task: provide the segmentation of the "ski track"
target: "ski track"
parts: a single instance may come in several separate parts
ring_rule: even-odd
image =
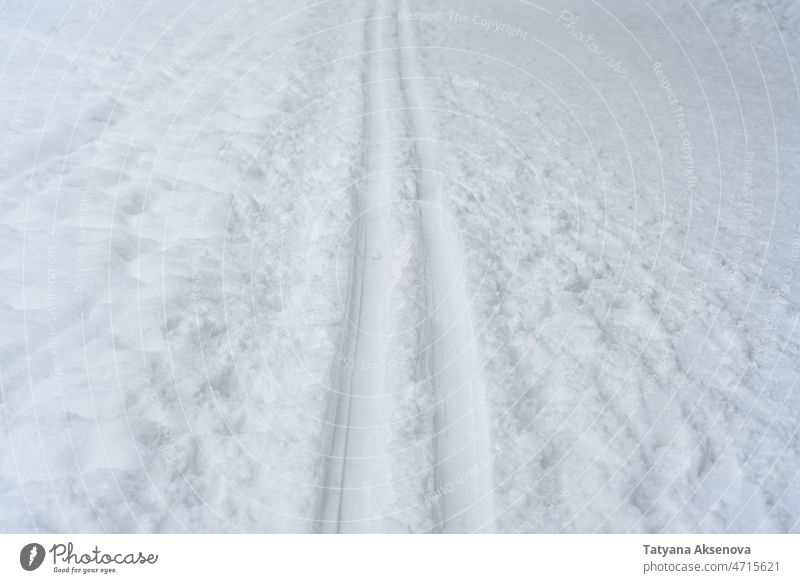
[[[364,81],[367,110],[365,117],[365,141],[368,145],[364,153],[366,177],[358,192],[356,238],[353,260],[347,323],[342,341],[342,358],[336,374],[336,397],[330,421],[332,433],[318,528],[322,532],[372,532],[381,530],[380,517],[392,499],[390,472],[385,455],[388,449],[388,432],[384,421],[385,371],[373,364],[383,362],[386,355],[389,322],[390,260],[389,222],[390,200],[390,165],[387,119],[385,114],[387,83],[380,82],[380,38],[384,34],[385,18],[374,16],[366,20],[367,72]]]
[[[427,254],[426,273],[419,274],[427,284],[427,321],[430,342],[421,356],[437,399],[434,414],[435,438],[433,530],[447,532],[492,532],[494,518],[492,469],[484,383],[463,273],[464,260],[455,224],[447,215],[433,129],[427,115],[427,103],[416,58],[413,23],[386,14],[379,2],[371,18],[366,20],[367,71],[364,78],[366,109],[364,134],[366,179],[357,195],[357,218],[347,322],[341,342],[342,360],[335,375],[335,399],[329,408],[327,460],[316,530],[321,533],[386,531],[385,517],[395,510],[388,456],[389,432],[386,426],[387,412],[385,369],[374,364],[387,361],[392,312],[389,299],[393,283],[391,272],[391,132],[387,113],[391,108],[389,90],[400,90],[407,107],[416,157],[415,179],[424,247]],[[388,67],[381,67],[381,58],[389,49],[395,56],[399,82],[388,77]],[[387,33],[397,46],[386,47]]]
[[[401,74],[411,117],[418,160],[417,185],[421,211],[423,235],[430,265],[429,298],[429,314],[433,321],[434,337],[431,349],[432,376],[437,395],[435,417],[436,439],[436,458],[435,481],[441,513],[439,527],[446,532],[492,532],[494,514],[491,458],[484,382],[463,272],[465,261],[461,250],[460,235],[453,221],[448,217],[437,157],[435,136],[427,114],[428,108],[415,53],[416,45],[412,20],[397,18]],[[408,8],[403,2],[402,11],[409,12]]]

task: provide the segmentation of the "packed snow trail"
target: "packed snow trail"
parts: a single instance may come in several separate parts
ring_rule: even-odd
[[[387,83],[380,81],[382,73],[380,47],[386,19],[380,15],[366,19],[367,71],[364,82],[366,103],[364,160],[367,175],[363,183],[358,185],[356,231],[347,320],[334,390],[338,391],[331,412],[331,440],[318,527],[321,532],[360,532],[381,531],[380,518],[390,506],[392,496],[389,467],[385,456],[388,449],[388,431],[385,424],[385,369],[375,364],[385,361],[389,330],[390,250],[388,215],[391,209],[390,184],[389,129],[385,111]]]
[[[342,357],[336,373],[336,397],[331,409],[329,453],[318,520],[319,532],[366,532],[386,530],[383,518],[394,511],[390,467],[386,368],[374,365],[387,361],[392,331],[391,272],[392,143],[393,133],[388,117],[394,91],[401,95],[408,114],[411,135],[393,136],[413,142],[415,158],[412,163],[426,258],[426,273],[416,274],[427,286],[426,324],[429,328],[421,359],[435,396],[434,489],[431,495],[434,530],[449,532],[489,532],[493,530],[492,473],[484,390],[471,315],[462,273],[464,264],[457,229],[446,213],[432,130],[426,115],[425,91],[419,86],[412,24],[384,14],[380,6],[367,22],[367,52],[365,138],[366,147],[364,160],[367,176],[363,189],[358,194],[356,234],[347,324],[342,341]]]
[[[417,185],[422,217],[422,229],[429,262],[429,308],[433,326],[433,341],[430,347],[432,368],[431,373],[436,392],[436,445],[435,492],[440,508],[440,528],[446,532],[492,532],[494,516],[492,470],[484,384],[476,342],[477,337],[473,323],[463,275],[465,263],[456,226],[448,216],[436,151],[436,142],[427,113],[428,109],[422,77],[417,66],[413,22],[399,17],[397,21],[404,92],[408,102],[418,160]],[[403,12],[409,12],[405,3],[401,3]]]

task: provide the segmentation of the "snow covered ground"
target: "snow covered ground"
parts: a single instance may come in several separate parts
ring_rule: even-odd
[[[800,81],[800,6],[793,0],[630,1],[412,0],[257,2],[86,0],[0,1],[0,514],[0,532],[800,532]]]

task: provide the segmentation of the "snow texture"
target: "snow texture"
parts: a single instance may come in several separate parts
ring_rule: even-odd
[[[10,532],[800,532],[800,81],[800,4],[793,0],[591,1],[453,0],[197,1],[5,0],[0,9],[0,528]]]

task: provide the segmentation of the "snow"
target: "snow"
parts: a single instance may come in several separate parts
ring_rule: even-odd
[[[386,413],[392,409],[387,397],[385,358],[391,336],[392,306],[389,293],[395,282],[392,272],[391,241],[391,223],[393,171],[391,144],[393,134],[388,113],[392,88],[384,73],[390,64],[381,42],[386,33],[386,22],[382,15],[371,15],[365,22],[369,58],[366,77],[365,147],[363,156],[366,175],[354,188],[356,196],[353,256],[346,322],[341,341],[342,355],[333,384],[327,430],[331,459],[326,461],[326,477],[320,512],[320,529],[324,532],[381,532],[390,527],[380,519],[392,513],[394,502],[391,470],[387,457],[389,437]]]
[[[798,71],[800,7],[789,0],[712,0],[664,5],[618,0],[573,3],[470,0],[421,2],[180,2],[9,0],[0,6],[0,491],[0,532],[798,532],[800,528],[800,420],[798,312],[800,128]]]

